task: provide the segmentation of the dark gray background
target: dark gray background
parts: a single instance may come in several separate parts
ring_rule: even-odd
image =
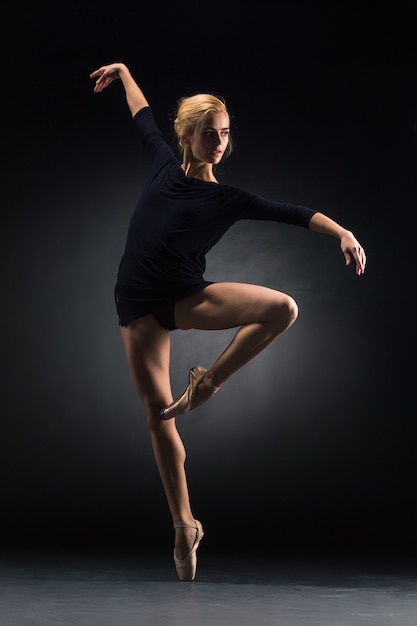
[[[416,119],[416,2],[398,0],[351,2],[263,1],[247,6],[231,2],[190,5],[180,2],[133,3],[104,0],[100,3],[35,4],[13,9],[6,26],[12,39],[4,50],[2,116],[4,189],[2,214],[3,264],[2,348],[1,525],[4,544],[22,546],[151,546],[153,530],[171,542],[170,517],[153,460],[144,414],[129,380],[113,303],[113,287],[129,218],[146,175],[146,160],[133,128],[120,83],[95,96],[89,75],[97,66],[118,60],[127,63],[152,104],[161,129],[172,139],[171,120],[177,98],[203,90],[222,94],[233,114],[234,155],[219,168],[220,179],[266,196],[317,208],[354,231],[368,253],[368,269],[362,278],[346,267],[337,241],[294,227],[243,221],[230,230],[208,257],[207,279],[257,282],[292,294],[300,306],[299,320],[279,341],[238,373],[207,406],[177,421],[188,452],[187,466],[194,514],[203,520],[212,546],[227,542],[232,549],[270,548],[272,542],[281,550],[414,551],[416,522],[415,283]],[[208,367],[232,333],[176,332],[172,334],[172,377],[174,394],[182,391],[189,367],[198,363]]]

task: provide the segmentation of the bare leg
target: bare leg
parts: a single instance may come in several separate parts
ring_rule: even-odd
[[[290,296],[265,287],[236,283],[219,283],[206,287],[202,292],[176,302],[176,321],[179,328],[184,329],[192,328],[210,330],[230,328],[240,326],[232,341],[214,363],[208,372],[208,376],[212,383],[219,387],[239,369],[263,350],[294,322],[298,313],[297,305]]]
[[[193,522],[194,518],[191,509],[185,470],[186,452],[174,421],[164,422],[160,417],[160,410],[172,401],[172,396],[169,375],[170,347],[170,339],[168,331],[161,326],[153,316],[146,316],[122,328],[122,336],[130,370],[135,387],[146,411],[154,454],[174,523],[179,521]],[[175,530],[176,537],[175,550],[177,556],[182,559],[190,550],[195,538],[195,530],[180,527]]]
[[[240,326],[233,340],[215,362],[208,373],[213,385],[220,386],[235,372],[273,341],[276,337],[293,323],[297,315],[297,307],[293,299],[279,292],[262,287],[232,283],[221,283],[207,287],[203,292],[177,302],[176,309],[176,320],[179,328],[186,329],[191,328],[213,330]],[[194,522],[190,504],[185,469],[186,452],[173,419],[168,421],[160,420],[160,410],[172,402],[172,396],[169,377],[170,340],[168,331],[161,326],[153,316],[145,316],[121,330],[130,369],[134,383],[147,415],[155,457],[174,523],[179,521]],[[188,554],[195,540],[195,533],[191,528],[177,527],[176,531],[175,554],[180,559]],[[204,387],[207,398],[201,397],[201,402],[212,395],[211,389]]]

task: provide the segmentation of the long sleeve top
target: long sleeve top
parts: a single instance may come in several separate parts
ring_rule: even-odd
[[[233,224],[239,220],[266,220],[306,227],[315,211],[302,206],[272,201],[230,185],[209,182],[186,176],[174,151],[163,137],[155,122],[150,107],[145,107],[135,115],[134,121],[142,142],[150,157],[150,167],[147,181],[130,221],[125,248],[118,271],[117,287],[125,296],[146,303],[154,301],[169,300],[173,301],[196,292],[209,283],[204,278],[207,254]]]

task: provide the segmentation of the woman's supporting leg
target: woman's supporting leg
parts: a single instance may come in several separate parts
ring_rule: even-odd
[[[175,420],[163,421],[160,417],[160,410],[172,401],[172,397],[169,373],[170,351],[170,339],[168,331],[161,326],[153,316],[145,316],[121,329],[123,341],[131,375],[137,392],[143,404],[150,429],[152,445],[156,461],[174,524],[180,521],[187,522],[194,522],[190,504],[185,468],[186,452],[175,424]],[[195,540],[196,531],[191,528],[179,527],[175,529],[175,555],[180,559],[188,554]]]
[[[196,539],[195,527],[180,526],[178,522],[193,523],[194,519],[191,509],[185,470],[186,451],[176,428],[174,419],[166,421],[161,419],[160,412],[172,402],[172,395],[169,376],[170,344],[169,334],[152,315],[138,319],[121,330],[130,370],[135,386],[146,412],[155,457],[174,523],[176,527],[175,552],[177,559],[182,559],[190,553]],[[184,329],[217,330],[236,327],[240,327],[235,336],[207,373],[212,384],[219,387],[241,367],[257,355],[294,322],[297,316],[297,305],[291,297],[264,287],[234,283],[220,283],[209,286],[201,292],[177,302],[175,312],[177,327]],[[198,404],[211,397],[213,391],[209,386],[200,383],[202,387]]]

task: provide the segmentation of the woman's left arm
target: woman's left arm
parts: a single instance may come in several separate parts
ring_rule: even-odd
[[[333,236],[340,240],[340,245],[346,261],[346,265],[350,265],[353,257],[356,264],[356,275],[361,275],[365,272],[366,258],[364,250],[361,245],[355,237],[352,232],[344,228],[334,221],[323,214],[318,212],[313,215],[309,223],[310,230],[320,233]]]

